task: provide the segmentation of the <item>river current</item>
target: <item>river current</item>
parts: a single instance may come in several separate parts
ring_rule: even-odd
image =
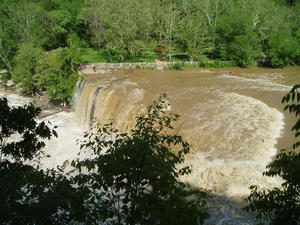
[[[287,113],[283,112],[281,101],[282,96],[290,90],[293,84],[300,81],[300,72],[299,68],[279,69],[270,69],[252,68],[248,69],[230,68],[224,69],[196,69],[180,71],[151,71],[135,70],[131,72],[118,71],[110,75],[86,75],[86,79],[78,85],[77,92],[75,96],[73,112],[62,112],[54,114],[43,119],[49,120],[58,127],[59,138],[48,142],[45,150],[48,155],[42,162],[44,167],[56,167],[56,165],[75,158],[79,149],[74,140],[80,138],[84,130],[88,130],[94,121],[105,123],[112,119],[120,130],[127,131],[134,125],[134,118],[156,99],[160,93],[167,93],[173,112],[181,116],[175,127],[175,132],[182,136],[191,144],[191,152],[187,157],[185,163],[192,166],[192,173],[180,179],[196,188],[206,188],[211,190],[213,197],[208,206],[212,216],[205,224],[253,224],[257,223],[254,216],[243,211],[244,199],[249,193],[249,186],[254,184],[268,188],[280,185],[281,180],[276,178],[266,178],[262,174],[266,166],[279,149],[289,147],[294,139],[290,129],[295,120]],[[12,104],[23,104],[31,100],[13,95],[7,95]]]

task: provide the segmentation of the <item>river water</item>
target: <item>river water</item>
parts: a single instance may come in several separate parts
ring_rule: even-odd
[[[175,131],[189,142],[192,148],[184,163],[192,166],[192,173],[180,179],[196,188],[208,188],[214,197],[210,202],[209,207],[212,217],[205,223],[210,224],[253,224],[257,222],[252,215],[245,213],[242,209],[244,197],[249,194],[249,186],[253,184],[268,188],[279,185],[281,181],[275,178],[271,179],[261,176],[266,166],[279,149],[289,147],[294,139],[289,129],[296,120],[282,110],[281,98],[296,83],[300,81],[300,72],[299,68],[279,69],[270,69],[252,68],[248,69],[232,68],[224,69],[196,69],[180,71],[149,71],[135,70],[130,73],[119,71],[112,75],[87,75],[85,80],[77,89],[74,112],[62,112],[44,118],[59,126],[58,130],[59,138],[49,142],[46,151],[51,157],[47,157],[42,163],[46,167],[54,167],[68,159],[75,159],[78,149],[74,140],[81,137],[83,130],[88,130],[94,121],[104,123],[113,119],[117,128],[125,131],[130,129],[134,123],[134,118],[156,99],[159,93],[166,93],[169,99],[172,111],[182,116],[175,126]]]

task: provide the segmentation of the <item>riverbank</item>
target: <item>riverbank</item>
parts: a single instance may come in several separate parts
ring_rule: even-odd
[[[49,116],[50,116],[63,112],[70,112],[73,110],[70,108],[66,108],[60,105],[54,104],[49,98],[46,94],[45,94],[38,96],[25,96],[20,93],[16,92],[14,88],[12,87],[7,87],[4,83],[0,84],[0,97],[7,97],[10,103],[11,102],[12,102],[14,106],[18,106],[25,105],[32,103],[33,104],[37,107],[41,108],[41,113],[38,117],[39,119],[43,119]]]

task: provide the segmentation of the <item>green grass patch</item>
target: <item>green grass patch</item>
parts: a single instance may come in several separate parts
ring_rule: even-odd
[[[132,63],[137,62],[155,62],[155,58],[156,59],[159,57],[155,54],[147,54],[142,56],[138,56],[131,58],[125,59],[124,62]]]
[[[165,67],[165,70],[179,70],[190,69],[199,68],[199,64],[187,64],[181,63],[178,63],[174,64],[175,65]]]
[[[110,60],[106,53],[104,49],[98,50],[90,48],[83,48],[79,50],[79,55],[80,61],[81,63],[85,63],[110,62],[116,63],[121,62],[118,60],[113,58],[111,59]],[[153,62],[160,56],[154,52],[146,52],[142,54],[144,55],[134,57],[132,58],[125,58],[123,62],[127,63],[142,62]]]
[[[105,54],[104,50],[97,50],[90,48],[82,48],[84,49],[80,49],[79,52],[80,56],[79,56],[81,64],[82,63],[90,63],[105,62],[109,62],[106,57]]]
[[[201,67],[200,66],[200,64],[185,64],[185,69],[193,69]]]

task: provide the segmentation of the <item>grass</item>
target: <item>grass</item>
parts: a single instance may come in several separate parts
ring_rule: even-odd
[[[182,63],[177,63],[171,66],[167,66],[163,69],[168,70],[181,70],[185,69],[185,65]]]
[[[81,64],[82,63],[91,63],[104,62],[108,62],[108,61],[104,53],[104,50],[97,50],[90,48],[84,48],[79,50],[80,52],[80,56],[79,56]]]
[[[83,48],[79,50],[79,54],[80,62],[83,63],[91,63],[104,62],[102,63],[109,62],[116,62],[114,63],[120,62],[116,59],[110,60],[105,53],[105,50],[98,50],[90,48]],[[124,60],[125,63],[142,62],[153,62],[160,56],[154,52],[145,52],[143,56],[138,56],[133,58],[129,58]]]

